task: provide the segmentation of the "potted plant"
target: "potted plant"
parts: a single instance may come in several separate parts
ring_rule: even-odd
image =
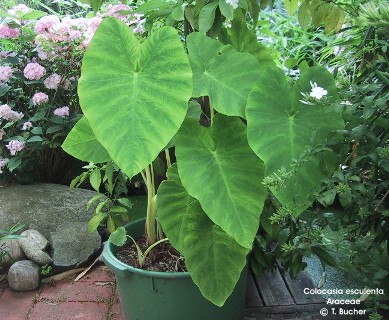
[[[215,10],[226,19],[225,7],[234,13],[234,6],[221,1],[196,7],[184,13],[190,18],[184,21],[186,33],[181,37],[176,29],[168,26],[153,29],[143,41],[139,40],[126,25],[114,18],[106,18],[99,27],[84,56],[78,90],[84,116],[71,131],[63,145],[64,150],[82,160],[96,163],[111,160],[130,178],[140,173],[144,177],[148,194],[148,204],[145,230],[150,246],[165,235],[184,258],[189,274],[175,275],[132,268],[114,258],[115,246],[111,243],[121,244],[127,235],[121,227],[112,235],[104,253],[104,259],[110,267],[115,269],[123,311],[127,319],[182,319],[181,308],[185,311],[185,319],[240,319],[243,313],[245,276],[243,272],[258,229],[260,216],[269,189],[285,211],[297,216],[312,204],[311,196],[323,178],[331,174],[338,164],[336,155],[325,146],[328,135],[332,132],[343,128],[342,116],[333,106],[337,99],[337,91],[332,75],[323,67],[309,67],[292,87],[288,82],[283,71],[274,65],[265,48],[258,43],[254,32],[248,29],[240,7],[229,19],[233,20],[230,27],[223,26],[215,20]],[[166,180],[155,191],[153,162],[161,152],[165,152],[169,167]],[[175,279],[190,278],[193,283],[167,287],[173,294],[170,298],[162,297],[161,288]],[[127,227],[128,234],[135,239],[143,233],[143,222]],[[206,24],[200,9],[214,12]],[[169,150],[174,147],[176,163],[171,164]],[[214,26],[220,24],[217,40],[207,36],[216,32]],[[137,284],[145,276],[147,283]]]

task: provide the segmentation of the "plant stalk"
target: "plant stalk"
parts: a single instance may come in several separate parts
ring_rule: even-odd
[[[167,164],[167,168],[169,168],[171,165],[171,160],[170,156],[169,149],[165,149],[165,155]]]
[[[151,166],[147,166],[145,169],[146,180],[147,194],[147,203],[146,228],[146,235],[148,244],[150,245],[156,242],[156,228],[155,224],[156,210],[154,188],[152,181]]]

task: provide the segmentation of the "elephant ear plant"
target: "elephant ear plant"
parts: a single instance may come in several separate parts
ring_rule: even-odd
[[[99,27],[84,57],[78,91],[84,116],[71,131],[63,145],[64,150],[76,157],[89,162],[102,162],[111,159],[130,177],[141,173],[146,181],[148,196],[146,231],[150,245],[156,242],[161,228],[173,246],[183,255],[189,273],[203,295],[216,305],[222,306],[233,290],[245,265],[259,226],[259,220],[269,188],[280,204],[297,216],[311,204],[310,196],[324,177],[329,175],[337,165],[337,158],[331,150],[323,147],[330,132],[343,128],[342,116],[331,107],[337,98],[335,83],[331,75],[322,67],[310,67],[294,85],[290,86],[282,71],[269,62],[261,60],[255,36],[251,36],[245,24],[235,21],[224,34],[222,43],[198,32],[192,32],[185,38],[186,52],[182,39],[174,28],[165,26],[155,30],[141,43],[128,27],[114,18],[106,18]],[[167,180],[160,185],[156,195],[152,163],[168,146],[173,147],[177,161],[167,170]],[[188,106],[196,106],[200,101],[210,122],[205,126],[192,116]],[[315,94],[321,88],[322,96]]]

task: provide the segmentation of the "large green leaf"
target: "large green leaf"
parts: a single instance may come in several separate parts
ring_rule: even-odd
[[[245,107],[248,95],[252,87],[260,74],[259,70],[260,64],[251,54],[239,52],[230,46],[224,46],[219,42],[199,33],[191,33],[187,38],[189,57],[193,72],[193,80],[194,84],[193,97],[209,96],[212,107],[219,112],[228,115],[245,117]]]
[[[233,290],[246,263],[246,257],[250,249],[241,246],[218,226],[211,221],[202,209],[198,200],[187,194],[179,178],[176,165],[172,165],[168,171],[168,180],[163,182],[158,191],[157,203],[159,220],[170,242],[183,254],[187,268],[194,282],[199,288],[203,296],[218,306],[222,306]]]
[[[199,200],[203,209],[214,223],[218,225],[241,245],[250,249],[257,230],[266,192],[261,182],[263,178],[264,168],[263,163],[249,147],[246,135],[246,127],[238,117],[228,117],[218,114],[214,117],[213,126],[209,128],[202,127],[198,122],[188,118],[177,135],[176,146],[176,154],[179,174],[183,185],[190,195]]]
[[[310,197],[323,178],[331,173],[336,166],[337,158],[333,152],[325,151],[301,157],[308,152],[308,148],[318,149],[325,141],[330,132],[342,129],[344,125],[341,114],[334,112],[329,104],[337,100],[337,92],[334,80],[330,73],[323,67],[313,67],[304,72],[299,80],[292,89],[287,82],[284,73],[278,68],[268,68],[263,73],[250,94],[247,105],[247,127],[249,144],[254,151],[265,163],[266,175],[271,175],[283,168],[290,172],[297,169],[290,178],[286,179],[284,189],[272,188],[272,191],[282,204],[298,214],[312,203]],[[309,94],[312,88],[311,83],[328,90],[326,105],[306,105],[299,100],[306,100],[301,93]],[[304,159],[304,161],[298,161],[299,165],[292,168],[292,162],[299,159]]]
[[[143,43],[139,42],[128,26],[116,19],[110,17],[105,19],[96,32],[84,57],[82,65],[82,75],[79,82],[79,94],[81,107],[90,124],[95,135],[117,165],[130,177],[134,176],[154,160],[158,154],[168,143],[180,127],[187,111],[188,101],[192,92],[192,74],[186,53],[175,29],[168,27],[161,28],[152,33]]]
[[[163,181],[158,189],[157,196],[157,204],[158,220],[160,221],[164,231],[169,239],[170,243],[179,251],[182,253],[184,248],[183,240],[186,234],[183,222],[184,217],[188,212],[188,208],[191,203],[197,200],[189,195],[181,183],[177,169],[177,164],[173,164],[168,170],[167,175],[167,180]]]
[[[96,138],[92,130],[86,117],[82,117],[76,124],[69,133],[62,145],[63,150],[68,153],[74,157],[86,162],[101,163],[109,161],[110,157],[107,152],[104,148],[99,142]]]
[[[188,269],[194,282],[199,288],[203,296],[218,306],[222,306],[231,294],[235,286],[246,263],[246,257],[251,249],[240,246],[234,239],[211,221],[201,208],[200,204],[197,200],[189,206],[188,210],[189,214],[185,216],[185,219],[183,223],[186,227],[186,235],[184,239],[184,250],[185,262]]]

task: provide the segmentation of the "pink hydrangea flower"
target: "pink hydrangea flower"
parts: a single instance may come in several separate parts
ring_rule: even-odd
[[[46,60],[48,59],[48,55],[42,47],[37,47],[36,50],[37,48],[38,57],[42,60]]]
[[[9,161],[9,159],[8,158],[4,158],[0,157],[0,173],[3,173],[3,171],[2,171]]]
[[[73,41],[73,40],[82,38],[84,33],[87,29],[89,25],[88,19],[84,18],[80,18],[72,19],[68,17],[63,18],[63,19],[61,23],[64,27],[63,28],[64,33],[63,36],[68,38],[69,40]]]
[[[79,39],[82,41],[84,37],[84,34],[88,28],[90,23],[89,20],[91,19],[83,18],[76,18],[64,17],[61,22],[57,17],[53,16],[47,16],[42,18],[36,23],[35,30],[37,37],[44,35],[47,44],[64,42],[73,41]],[[42,39],[38,40],[41,41]]]
[[[64,118],[67,116],[69,116],[69,107],[67,106],[62,107],[58,108],[53,111],[53,114],[58,116]]]
[[[34,105],[37,105],[48,102],[49,98],[45,93],[39,92],[37,94],[36,92],[32,98],[32,101]]]
[[[73,79],[66,79],[63,81],[62,88],[65,90],[70,90],[71,86],[72,86],[72,82],[70,81]]]
[[[28,122],[23,123],[22,130],[25,131],[30,129],[34,126],[33,125],[31,122],[27,121]]]
[[[38,55],[38,57],[42,60],[52,60],[58,56],[56,52],[57,49],[54,47],[53,43],[49,40],[47,36],[42,34],[38,34],[35,38],[36,51]]]
[[[15,57],[16,55],[16,53],[11,51],[0,51],[0,59],[3,58],[11,57]]]
[[[58,87],[61,81],[61,76],[55,73],[54,73],[44,80],[44,84],[47,89],[52,89],[56,90]]]
[[[87,29],[84,34],[84,40],[82,43],[83,47],[86,48],[87,48],[98,27],[101,23],[103,19],[101,18],[103,17],[96,16],[90,19],[89,20],[89,25]]]
[[[32,9],[23,4],[19,4],[15,6],[8,10],[8,13],[12,15],[16,15],[18,11],[19,12],[23,12],[21,13],[25,14],[29,12],[33,10]]]
[[[8,66],[0,66],[0,84],[1,82],[5,83],[9,81],[9,80],[12,76],[12,68]]]
[[[13,140],[11,140],[6,146],[8,150],[9,150],[11,155],[15,155],[22,150],[25,146],[25,141]]]
[[[99,16],[95,16],[90,19],[89,19],[88,23],[89,23],[88,29],[94,33],[103,20],[103,18]]]
[[[32,62],[27,64],[23,72],[24,75],[27,79],[32,80],[38,80],[42,78],[46,73],[46,69],[38,63],[36,62]]]
[[[16,121],[22,119],[24,115],[22,114],[24,113],[14,111],[6,104],[2,105],[0,105],[0,118],[4,119],[8,121]]]
[[[85,30],[89,27],[89,20],[91,19],[80,17],[82,18],[77,18],[71,19],[71,24],[78,29]],[[63,19],[67,19],[66,17]]]
[[[144,24],[146,20],[142,14],[137,14],[137,13],[132,15],[132,19],[128,24],[132,29],[133,32],[142,34],[145,32],[144,25]]]
[[[107,7],[109,8],[107,15],[112,16],[120,19],[121,18],[127,18],[128,16],[129,15],[124,15],[119,11],[130,11],[131,9],[131,8],[124,4],[117,4],[115,5]]]
[[[19,29],[15,28],[11,28],[6,24],[0,24],[0,39],[3,38],[15,38],[19,37],[20,31],[19,33]]]
[[[57,16],[53,15],[49,15],[41,17],[37,22],[36,22],[34,30],[36,34],[48,33],[53,32],[54,29],[53,28],[60,23],[60,19]]]

